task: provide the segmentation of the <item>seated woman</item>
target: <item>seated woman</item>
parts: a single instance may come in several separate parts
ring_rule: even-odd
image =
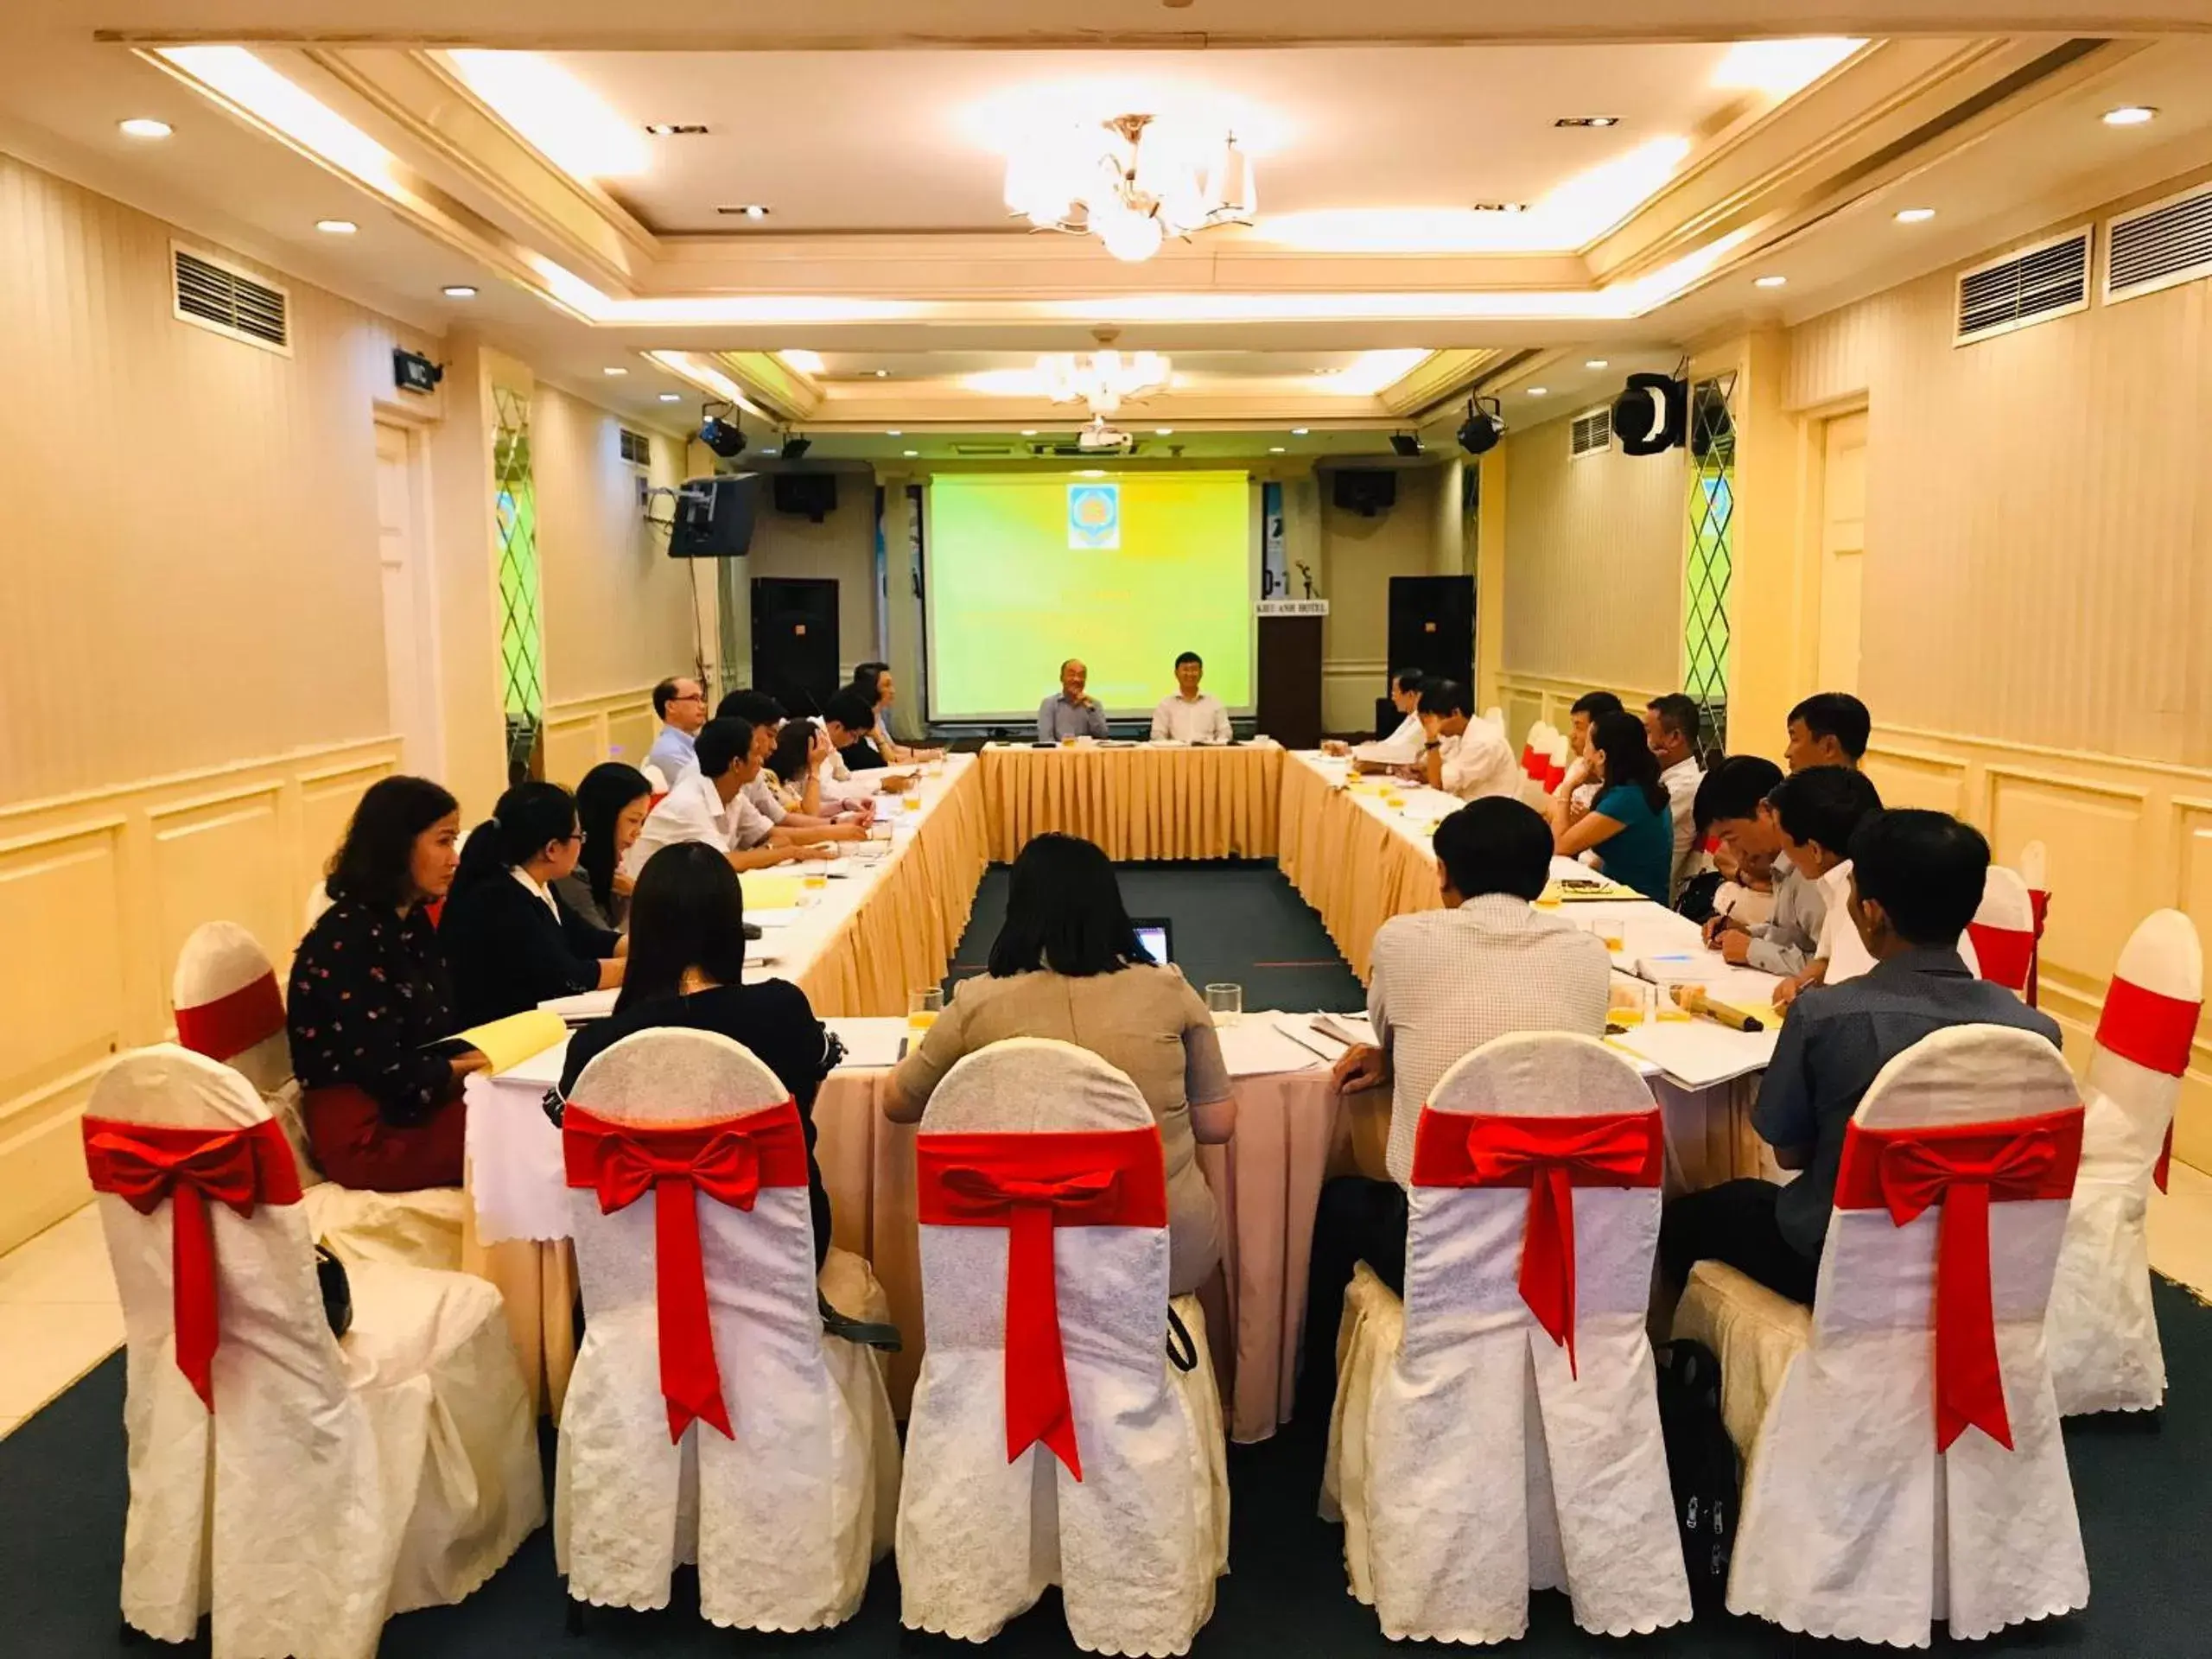
[[[1590,726],[1589,758],[1592,772],[1599,780],[1597,794],[1586,810],[1579,809],[1565,789],[1548,799],[1547,810],[1554,828],[1555,852],[1570,857],[1594,849],[1603,874],[1663,906],[1668,904],[1673,849],[1670,802],[1641,720],[1621,710],[1600,715]]]
[[[616,933],[586,921],[560,901],[552,885],[575,870],[582,842],[574,799],[566,789],[550,783],[529,782],[511,788],[499,799],[494,816],[471,833],[439,925],[440,938],[453,979],[458,1020],[464,1028],[528,1010],[544,1001],[621,984],[626,944]]]
[[[1228,1141],[1234,1129],[1235,1103],[1211,1014],[1179,969],[1150,962],[1125,912],[1112,865],[1096,845],[1065,835],[1046,834],[1031,840],[1012,866],[1006,920],[990,953],[988,976],[963,980],[945,1011],[886,1082],[884,1109],[893,1122],[915,1122],[934,1088],[962,1056],[1003,1039],[1025,1036],[1058,1039],[1090,1050],[1131,1077],[1152,1110],[1163,1136],[1169,1206],[1171,1291],[1178,1295],[1198,1289],[1219,1262],[1220,1250],[1216,1203],[1196,1163],[1196,1144]]]
[[[294,1069],[302,1088],[302,1109],[314,1159],[330,1179],[344,1186],[390,1192],[459,1185],[462,1177],[464,1129],[461,1078],[486,1063],[473,1048],[433,1046],[459,1028],[437,933],[424,907],[446,895],[457,868],[458,806],[451,794],[429,779],[397,776],[380,779],[365,791],[326,873],[329,904],[299,945],[291,969],[286,1015]]]
[[[640,771],[622,762],[606,762],[594,767],[582,779],[576,792],[576,812],[583,840],[575,869],[550,884],[557,898],[576,916],[599,929],[619,932],[626,928],[632,881],[619,872],[621,857],[636,842],[652,801],[652,787]]]
[[[569,1040],[558,1089],[565,1098],[590,1060],[625,1036],[652,1027],[680,1027],[717,1032],[747,1046],[789,1088],[804,1124],[817,1268],[830,1246],[831,1218],[829,1201],[815,1154],[814,1105],[818,1089],[835,1062],[831,1039],[798,988],[780,979],[743,984],[743,906],[739,878],[723,856],[702,843],[664,846],[648,861],[638,879],[631,904],[632,954],[613,1017],[586,1025]]]

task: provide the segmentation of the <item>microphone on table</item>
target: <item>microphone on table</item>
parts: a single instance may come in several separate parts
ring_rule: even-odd
[[[1700,986],[1678,985],[1672,988],[1673,1000],[1684,1010],[1693,1014],[1701,1014],[1728,1028],[1747,1033],[1758,1033],[1765,1030],[1764,1022],[1758,1017],[1737,1007],[1710,998]]]

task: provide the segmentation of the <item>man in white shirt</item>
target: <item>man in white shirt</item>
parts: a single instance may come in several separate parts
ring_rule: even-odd
[[[1393,671],[1389,683],[1389,700],[1403,718],[1396,728],[1386,736],[1353,747],[1349,751],[1358,770],[1382,769],[1394,766],[1410,766],[1420,760],[1427,738],[1418,712],[1424,677],[1419,670],[1408,668]]]
[[[1380,1046],[1353,1047],[1336,1062],[1336,1085],[1344,1092],[1389,1084],[1393,1090],[1385,1182],[1347,1176],[1326,1183],[1314,1233],[1301,1408],[1326,1406],[1343,1294],[1357,1262],[1365,1260],[1390,1285],[1402,1287],[1410,1175],[1419,1112],[1439,1080],[1456,1060],[1497,1036],[1523,1031],[1567,1031],[1597,1038],[1605,1029],[1611,969],[1603,943],[1560,918],[1531,908],[1550,875],[1553,836],[1544,818],[1517,800],[1499,797],[1477,800],[1438,824],[1434,842],[1444,908],[1402,915],[1385,922],[1375,936],[1368,1011]]]
[[[1487,721],[1471,718],[1466,690],[1455,680],[1430,678],[1424,682],[1418,714],[1425,733],[1424,753],[1417,768],[1422,783],[1466,801],[1489,796],[1516,797],[1522,773],[1502,732]]]
[[[865,825],[839,823],[836,816],[812,816],[786,808],[763,769],[773,753],[787,715],[780,701],[753,688],[729,693],[716,709],[718,718],[734,716],[747,721],[753,728],[753,756],[757,764],[755,777],[745,788],[745,799],[773,826],[819,832],[810,839],[831,840],[865,839]]]
[[[1683,886],[1701,863],[1701,851],[1695,847],[1694,802],[1704,773],[1697,758],[1696,743],[1701,727],[1701,711],[1695,700],[1682,693],[1666,694],[1649,703],[1643,716],[1648,742],[1660,766],[1660,782],[1669,796],[1675,848],[1669,887],[1670,902],[1680,896]]]
[[[682,676],[662,680],[652,690],[654,713],[664,722],[645,759],[662,774],[663,781],[671,787],[696,769],[695,737],[708,721],[708,709],[703,689],[697,680]]]
[[[1218,699],[1199,690],[1204,664],[1197,652],[1185,652],[1175,659],[1174,673],[1179,690],[1159,702],[1153,716],[1150,736],[1153,742],[1172,741],[1198,744],[1230,744],[1234,739],[1227,710]]]
[[[760,763],[754,753],[754,730],[748,721],[734,717],[709,721],[696,739],[697,769],[653,807],[622,864],[623,872],[634,880],[652,855],[664,846],[693,842],[713,846],[727,855],[733,868],[740,871],[766,868],[798,859],[835,858],[836,849],[818,842],[818,831],[796,831],[774,825],[746,798],[746,787],[758,776]]]

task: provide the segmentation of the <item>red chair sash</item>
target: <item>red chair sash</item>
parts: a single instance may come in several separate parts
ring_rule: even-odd
[[[1078,1482],[1082,1472],[1057,1304],[1054,1233],[1060,1226],[1166,1227],[1167,1217],[1163,1149],[1157,1128],[1123,1131],[923,1135],[917,1141],[919,1221],[927,1224],[1007,1227],[1009,1230],[1003,1371],[1008,1463],[1033,1445],[1043,1443]]]
[[[714,1346],[696,1210],[697,1194],[749,1212],[763,1187],[804,1187],[810,1183],[804,1129],[794,1102],[789,1099],[763,1110],[706,1124],[649,1127],[601,1119],[572,1104],[563,1115],[563,1136],[567,1185],[596,1191],[602,1214],[613,1214],[651,1192],[655,1195],[655,1265],[662,1394],[666,1402],[671,1443],[696,1419],[734,1440]]]
[[[1989,1208],[1991,1202],[2068,1199],[2071,1194],[2080,1156],[2084,1114],[2079,1108],[2007,1122],[1878,1131],[1853,1123],[1847,1128],[1834,1204],[1840,1211],[1886,1210],[1896,1226],[1904,1226],[1931,1207],[1940,1205],[1934,1308],[1936,1449],[1945,1452],[1969,1424],[1977,1427],[2009,1451],[2012,1442],[1996,1347],[1990,1268]]]
[[[2185,1072],[2202,1003],[2166,996],[2117,977],[2110,984],[2095,1037],[2097,1046],[2148,1069],[2178,1077]],[[2153,1171],[2153,1182],[2162,1192],[2168,1191],[2171,1160],[2173,1127],[2170,1119]]]
[[[1571,1375],[1579,1375],[1575,1349],[1576,1281],[1573,1191],[1573,1187],[1656,1188],[1661,1184],[1665,1148],[1661,1113],[1656,1109],[1639,1113],[1552,1117],[1423,1111],[1417,1127],[1411,1184],[1417,1187],[1527,1187],[1529,1194],[1519,1273],[1520,1294],[1538,1323],[1567,1353]]]
[[[2024,993],[2028,987],[2034,965],[2036,938],[2032,931],[2012,929],[1971,922],[1967,930],[1984,979]]]
[[[276,976],[271,970],[228,995],[196,1007],[176,1008],[177,1042],[184,1048],[226,1062],[286,1028],[286,1014]]]
[[[1532,779],[1541,779],[1543,774],[1543,760],[1538,754],[1533,743],[1524,745],[1521,758],[1521,764],[1523,772]]]
[[[1555,791],[1564,780],[1567,774],[1566,763],[1548,759],[1545,762],[1541,778],[1542,784],[1547,791]]]
[[[289,1205],[302,1198],[296,1166],[280,1126],[273,1119],[231,1131],[150,1125],[87,1116],[81,1121],[87,1168],[92,1190],[121,1197],[141,1214],[150,1215],[165,1201],[171,1203],[173,1314],[176,1364],[212,1414],[212,1359],[219,1343],[216,1262],[207,1201],[213,1199],[250,1218],[257,1205]]]

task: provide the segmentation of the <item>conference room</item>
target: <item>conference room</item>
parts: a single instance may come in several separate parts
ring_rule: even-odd
[[[2212,920],[2211,35],[2184,0],[1853,0],[1805,25],[1726,1],[1342,8],[1117,0],[1066,18],[995,0],[633,18],[568,3],[31,4],[0,15],[0,1573],[25,1652],[90,1656],[161,1641],[223,1655],[837,1651],[1383,1652],[1393,1640],[1747,1656],[1849,1642],[2182,1656],[2212,1614],[2186,1516],[2212,1465],[2212,1077],[2199,939]]]

